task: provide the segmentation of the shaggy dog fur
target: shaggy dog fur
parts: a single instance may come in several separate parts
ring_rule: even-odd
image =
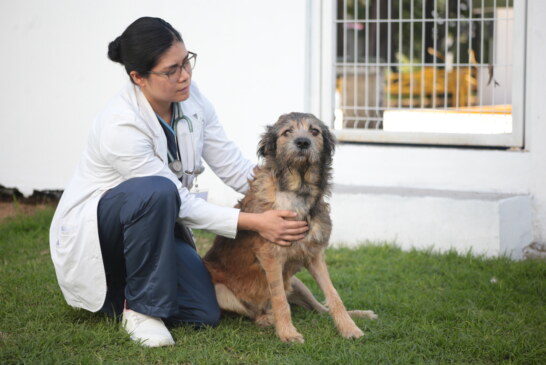
[[[330,195],[331,169],[335,140],[326,126],[313,115],[298,113],[283,115],[273,126],[268,126],[259,145],[258,154],[264,162],[256,168],[254,180],[250,182],[250,189],[237,206],[244,212],[258,213],[273,209],[297,211],[297,220],[307,220],[309,229],[304,239],[294,242],[288,247],[281,247],[266,240],[257,233],[250,231],[240,231],[234,240],[218,236],[203,260],[214,281],[219,306],[224,310],[235,312],[251,318],[261,325],[275,324],[277,336],[284,342],[303,342],[303,337],[292,324],[289,302],[320,312],[330,312],[341,335],[346,338],[360,338],[363,334],[350,317],[364,317],[375,319],[376,315],[371,311],[353,311],[347,312],[329,277],[324,257],[324,249],[328,244],[331,231],[330,206],[324,199]],[[327,308],[319,303],[304,284],[293,275],[305,266],[325,294]]]

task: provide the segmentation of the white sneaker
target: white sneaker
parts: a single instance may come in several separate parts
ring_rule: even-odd
[[[170,333],[160,318],[153,317],[142,314],[126,308],[123,313],[122,322],[123,327],[129,334],[132,340],[139,342],[142,346],[151,347],[157,347],[174,345],[175,343]]]

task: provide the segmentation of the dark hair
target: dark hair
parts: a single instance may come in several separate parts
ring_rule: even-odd
[[[124,65],[127,73],[135,71],[144,76],[155,66],[163,53],[168,50],[175,41],[183,42],[180,33],[167,22],[160,18],[146,17],[141,17],[128,26],[122,34],[109,44],[108,49],[108,56],[110,60]]]

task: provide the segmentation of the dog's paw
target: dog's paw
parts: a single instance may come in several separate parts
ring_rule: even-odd
[[[377,319],[378,317],[379,316],[372,311],[370,310],[352,310],[347,312],[353,318],[367,318],[373,320]]]
[[[277,334],[281,341],[286,342],[300,343],[304,343],[304,337],[298,332],[294,330],[295,331],[290,331],[286,333],[279,333]]]
[[[356,325],[352,326],[349,326],[345,328],[340,328],[339,331],[342,337],[349,339],[362,337],[364,335],[363,331],[359,329]]]
[[[274,318],[272,314],[270,313],[268,314],[264,314],[256,317],[255,319],[255,323],[259,326],[263,327],[267,327],[273,325],[274,323]]]

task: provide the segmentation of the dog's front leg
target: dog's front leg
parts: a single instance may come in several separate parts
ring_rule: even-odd
[[[356,325],[349,315],[340,297],[332,283],[327,269],[323,253],[319,253],[306,267],[317,282],[324,293],[329,310],[340,333],[345,338],[359,338],[364,334]]]
[[[288,303],[283,281],[282,270],[282,264],[273,254],[259,255],[258,258],[265,272],[271,296],[271,300],[272,310],[275,322],[277,336],[284,342],[304,342],[304,338],[296,329],[293,325],[291,318],[291,314],[290,307]]]

